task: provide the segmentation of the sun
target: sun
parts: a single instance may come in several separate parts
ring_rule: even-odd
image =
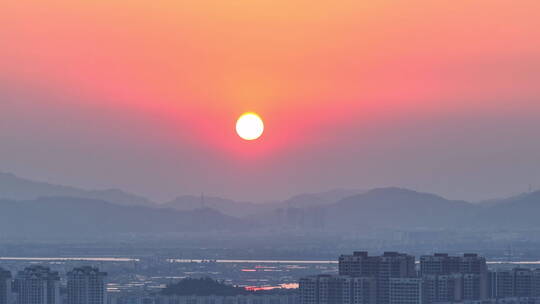
[[[236,132],[242,139],[247,140],[254,140],[260,137],[264,130],[264,125],[263,121],[260,116],[253,112],[249,112],[241,115],[238,119],[236,123]]]

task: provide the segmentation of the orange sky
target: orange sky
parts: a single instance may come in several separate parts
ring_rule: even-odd
[[[99,122],[114,117],[126,131],[102,130],[97,132],[89,127],[74,127],[72,136],[90,136],[97,142],[102,135],[104,144],[126,136],[131,143],[147,140],[163,149],[197,151],[208,154],[215,162],[231,162],[224,172],[248,159],[256,159],[261,170],[280,162],[291,164],[302,149],[324,149],[325,144],[337,145],[351,139],[376,146],[379,140],[373,130],[390,128],[398,121],[416,122],[437,117],[442,121],[460,117],[513,115],[513,120],[540,110],[540,2],[533,0],[428,1],[424,0],[364,1],[262,0],[132,1],[122,0],[19,0],[2,2],[0,14],[0,87],[17,100],[0,106],[4,116],[12,118],[24,112],[36,121],[34,127],[61,141],[60,133],[70,132],[65,125],[53,118],[62,113],[76,125],[79,120],[99,129]],[[266,120],[266,132],[259,142],[244,143],[234,133],[234,120],[245,111],[256,111]],[[68,176],[58,173],[50,176],[13,165],[12,169],[63,181]],[[223,187],[222,191],[237,195],[239,186]],[[322,180],[303,187],[312,188],[325,184]],[[167,174],[181,183],[186,179]],[[81,184],[100,176],[81,179]],[[209,168],[205,173],[222,175]],[[159,157],[149,152],[148,159]]]

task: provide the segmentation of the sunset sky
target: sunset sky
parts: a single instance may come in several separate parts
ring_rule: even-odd
[[[371,187],[400,186],[440,194],[449,198],[478,200],[524,192],[530,185],[540,188],[540,1],[532,0],[435,1],[431,0],[318,1],[312,0],[152,0],[10,0],[0,3],[0,170],[29,178],[89,188],[117,187],[164,201],[177,195],[205,193],[239,199],[264,201],[284,198],[292,194],[326,190],[338,187],[366,189]],[[237,116],[249,111],[257,112],[265,121],[264,136],[248,143],[234,133]]]

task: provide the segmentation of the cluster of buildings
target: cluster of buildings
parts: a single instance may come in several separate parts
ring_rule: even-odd
[[[157,298],[154,298],[154,304],[298,304],[299,300],[297,295],[237,295],[233,296],[161,296]]]
[[[65,284],[61,284],[61,278],[58,272],[54,271],[47,267],[37,265],[28,267],[12,276],[11,272],[0,268],[0,304],[298,304],[298,294],[254,294],[222,296],[209,295],[205,296],[188,296],[162,295],[157,292],[150,294],[146,292],[112,293],[107,294],[106,273],[96,268],[86,266],[82,267],[77,267],[67,272]]]
[[[421,256],[418,269],[414,256],[396,252],[387,252],[379,256],[369,256],[367,252],[358,251],[350,255],[342,255],[339,259],[339,275],[320,275],[307,277],[300,279],[300,304],[421,304],[444,303],[540,303],[540,270],[521,269],[489,271],[484,257],[473,254],[465,254],[461,256],[450,256],[446,254],[438,254]]]
[[[19,272],[13,278],[11,272],[4,270],[0,268],[0,304],[106,304],[107,300],[106,283],[105,284],[106,273],[100,272],[97,268],[89,267],[78,267],[67,273],[67,284],[66,293],[60,294],[60,276],[58,272],[52,271],[47,267],[41,266],[30,266]]]
[[[299,295],[295,293],[256,294],[220,295],[162,295],[158,293],[138,292],[128,292],[124,293],[110,293],[108,297],[108,304],[300,304]]]
[[[298,292],[266,293],[246,293],[218,296],[211,289],[204,295],[191,295],[169,294],[156,290],[152,292],[145,291],[115,292],[107,293],[106,274],[93,267],[85,266],[65,269],[67,275],[61,278],[58,272],[43,266],[33,265],[15,273],[0,268],[0,304],[299,304],[448,304],[452,303],[473,304],[540,304],[540,269],[517,268],[511,269],[488,269],[485,258],[474,254],[465,254],[461,256],[451,256],[447,254],[438,254],[421,256],[418,263],[414,256],[397,252],[386,252],[382,255],[370,256],[367,252],[359,251],[352,254],[339,256],[338,275],[322,275],[308,276],[300,279]]]

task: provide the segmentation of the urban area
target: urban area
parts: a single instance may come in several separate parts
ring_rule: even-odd
[[[98,258],[94,259],[40,258],[29,259],[17,258],[0,258],[0,304],[399,304],[466,303],[470,304],[509,303],[540,303],[540,269],[535,268],[536,262],[514,263],[488,262],[486,258],[474,253],[466,253],[458,256],[441,253],[421,256],[418,261],[413,255],[396,252],[385,252],[380,255],[370,255],[365,251],[357,251],[352,254],[340,255],[337,261],[197,260],[181,260],[158,257],[146,259]],[[171,272],[179,273],[175,277]]]

